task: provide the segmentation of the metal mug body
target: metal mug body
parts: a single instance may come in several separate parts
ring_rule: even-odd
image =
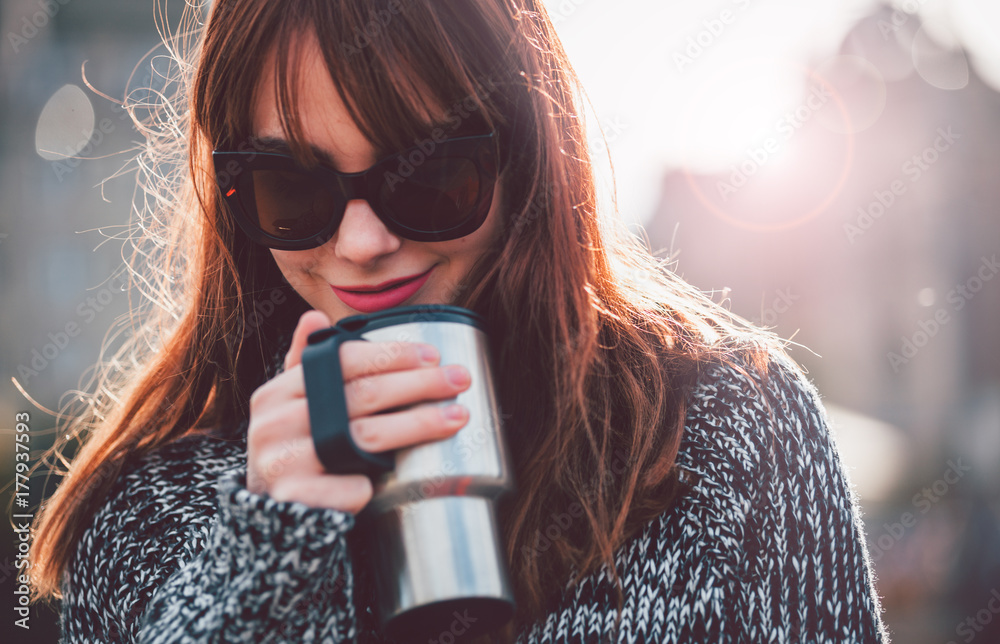
[[[481,318],[472,312],[450,306],[424,306],[393,309],[341,321],[342,338],[388,343],[390,353],[395,343],[413,342],[433,344],[441,353],[441,364],[462,364],[471,374],[471,386],[454,398],[429,404],[444,406],[457,402],[469,409],[468,423],[450,438],[395,451],[393,467],[372,476],[374,496],[358,518],[359,526],[371,532],[371,568],[376,584],[380,618],[386,633],[392,637],[436,635],[448,631],[454,636],[485,632],[504,623],[513,615],[514,601],[496,517],[495,500],[513,489],[513,480],[495,388],[488,343]],[[307,396],[319,395],[309,389],[307,370]],[[453,630],[460,623],[461,634]]]
[[[461,364],[471,375],[471,387],[454,398],[432,404],[443,407],[456,402],[469,409],[469,422],[452,438],[395,451],[395,468],[375,481],[375,495],[369,507],[375,513],[404,503],[442,496],[476,496],[493,499],[508,491],[511,485],[510,471],[502,434],[501,418],[496,398],[486,336],[482,329],[472,325],[453,321],[427,321],[422,319],[382,327],[360,333],[365,340],[390,343],[415,342],[431,344],[440,350],[442,364]]]

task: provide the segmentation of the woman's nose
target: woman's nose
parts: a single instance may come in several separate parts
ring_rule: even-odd
[[[398,250],[401,244],[401,239],[389,230],[372,209],[367,200],[356,199],[348,202],[343,218],[336,233],[334,252],[338,258],[360,265],[368,265],[382,257]]]

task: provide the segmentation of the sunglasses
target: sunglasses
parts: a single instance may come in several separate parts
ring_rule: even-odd
[[[304,250],[321,246],[334,235],[343,217],[348,200],[365,199],[388,229],[403,238],[415,241],[445,241],[468,235],[480,227],[489,212],[498,175],[498,133],[494,133],[456,137],[438,142],[430,139],[401,153],[382,159],[365,171],[354,173],[341,173],[324,166],[306,168],[289,155],[269,152],[216,150],[212,153],[217,182],[226,203],[243,231],[256,243],[279,250]]]

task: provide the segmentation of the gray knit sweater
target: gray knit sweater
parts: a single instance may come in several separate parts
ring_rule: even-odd
[[[777,357],[766,384],[719,365],[707,369],[693,391],[677,465],[695,475],[695,488],[617,551],[617,568],[626,599],[620,629],[615,633],[614,591],[604,568],[564,591],[557,608],[537,623],[520,628],[518,642],[887,642],[858,510],[834,444],[816,390],[794,366]],[[62,625],[64,642],[379,642],[370,606],[353,597],[355,575],[346,537],[356,523],[352,514],[271,499],[245,489],[246,442],[240,430],[231,438],[191,437],[176,441],[127,467],[77,546],[63,583]]]

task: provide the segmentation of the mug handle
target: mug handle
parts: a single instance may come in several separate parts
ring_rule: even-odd
[[[343,378],[338,349],[342,343],[351,340],[366,340],[360,334],[335,327],[310,333],[307,346],[303,349],[302,362],[312,437],[318,457],[328,472],[335,474],[363,474],[374,477],[394,469],[394,452],[390,451],[378,453],[368,452],[358,447],[350,434]]]

